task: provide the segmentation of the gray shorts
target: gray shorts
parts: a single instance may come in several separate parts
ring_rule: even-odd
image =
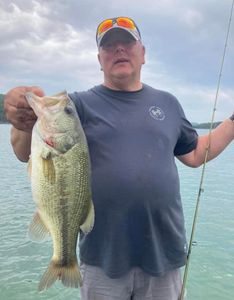
[[[178,300],[180,294],[182,283],[180,269],[177,269],[169,272],[165,275],[161,277],[153,277],[143,271],[139,268],[134,268],[128,273],[122,277],[115,279],[111,279],[105,274],[101,268],[84,264],[82,262],[81,267],[81,271],[83,279],[83,285],[81,288],[81,300]]]

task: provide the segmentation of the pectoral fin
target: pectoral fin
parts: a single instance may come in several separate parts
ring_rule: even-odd
[[[95,216],[94,207],[92,201],[90,201],[90,205],[88,213],[85,221],[80,227],[80,228],[84,234],[88,234],[93,229]]]
[[[45,177],[50,183],[54,183],[55,181],[55,170],[54,163],[52,157],[48,157],[50,158],[42,158],[42,163],[43,173]]]
[[[47,228],[44,224],[42,220],[41,219],[40,214],[37,212],[36,212],[29,226],[29,236],[31,240],[36,241],[41,241],[45,239],[48,236],[49,232]]]

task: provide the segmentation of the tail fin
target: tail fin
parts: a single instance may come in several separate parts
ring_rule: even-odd
[[[53,285],[57,279],[61,280],[64,286],[73,288],[77,288],[82,285],[82,278],[79,269],[77,261],[75,261],[71,264],[70,265],[61,267],[61,264],[52,260],[49,265],[47,269],[43,275],[39,284],[38,288],[39,292],[47,289]]]

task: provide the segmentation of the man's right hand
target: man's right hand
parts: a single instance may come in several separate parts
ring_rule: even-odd
[[[12,89],[5,95],[4,102],[4,108],[7,120],[13,125],[16,129],[31,133],[33,127],[35,123],[37,118],[31,107],[29,105],[25,97],[25,93],[28,92],[32,92],[39,96],[44,96],[44,93],[42,89],[38,87],[28,87],[22,86],[24,87],[17,87]]]

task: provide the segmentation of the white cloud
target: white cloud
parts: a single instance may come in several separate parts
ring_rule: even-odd
[[[202,25],[203,21],[203,18],[202,13],[196,10],[192,9],[187,9],[184,15],[182,20],[191,28],[193,29],[198,27],[198,26]]]
[[[58,82],[69,82],[72,77],[79,75],[78,79],[83,77],[90,74],[94,79],[94,73],[98,68],[95,41],[93,41],[93,33],[88,28],[84,31],[79,31],[71,25],[44,17],[41,13],[48,13],[48,9],[34,0],[34,11],[22,10],[17,6],[13,4],[8,11],[1,13],[3,18],[0,27],[0,32],[4,34],[5,43],[0,45],[0,64],[9,74],[8,81],[12,81],[13,85],[17,80],[13,79],[14,75],[19,78],[24,82],[24,78],[28,78],[29,84],[36,81],[36,77],[40,77],[52,80],[53,77],[58,78]],[[86,80],[89,82],[90,78]]]
[[[229,1],[224,1],[215,5],[209,1],[164,0],[160,1],[149,0],[129,2],[122,0],[113,3],[100,0],[98,4],[94,6],[94,0],[72,0],[68,1],[56,0],[44,0],[36,1],[18,0],[12,1],[0,0],[0,86],[1,92],[6,92],[9,88],[19,85],[41,85],[47,93],[54,93],[65,88],[70,91],[86,89],[102,81],[102,75],[96,55],[95,31],[98,22],[107,17],[121,15],[128,15],[134,18],[140,27],[147,52],[146,64],[143,68],[142,78],[144,82],[157,88],[167,90],[177,96],[182,104],[189,118],[193,121],[205,121],[210,114],[221,56],[229,13]],[[221,118],[233,110],[233,77],[234,45],[231,38],[228,45],[228,50],[222,85],[223,89],[220,95],[220,105],[216,115]],[[230,37],[234,36],[232,31]]]

